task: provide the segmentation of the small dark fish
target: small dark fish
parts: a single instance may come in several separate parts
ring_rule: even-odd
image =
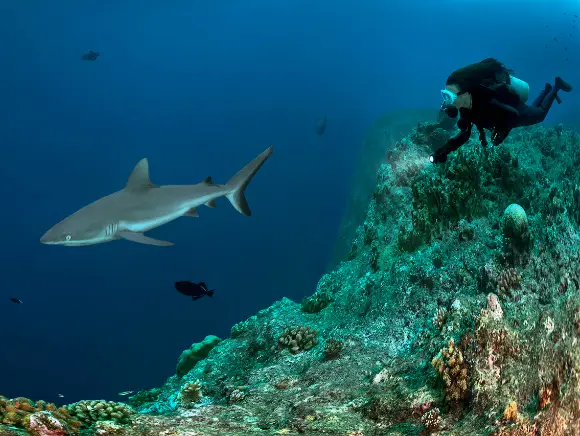
[[[57,396],[60,398],[64,398],[64,395],[59,393]]]
[[[100,57],[100,53],[92,50],[89,51],[89,52],[82,55],[82,60],[92,61],[96,60],[99,55]]]
[[[23,301],[17,298],[13,297],[12,298],[11,296],[10,301],[16,304],[23,304]]]
[[[188,281],[179,281],[174,283],[175,289],[181,293],[187,296],[191,296],[193,300],[197,300],[207,295],[207,296],[212,297],[215,291],[216,290],[209,290],[204,282],[195,283]]]
[[[319,118],[316,123],[316,132],[318,135],[322,135],[325,131],[327,123],[327,117],[325,116],[320,118]]]

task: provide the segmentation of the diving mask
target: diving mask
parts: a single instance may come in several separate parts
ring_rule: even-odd
[[[443,99],[443,102],[441,106],[441,111],[445,112],[450,118],[456,118],[458,114],[458,109],[453,106],[457,98],[456,94],[448,90],[441,90],[441,94]]]
[[[443,99],[443,105],[453,105],[457,98],[456,94],[446,89],[445,90],[441,90],[441,94]]]

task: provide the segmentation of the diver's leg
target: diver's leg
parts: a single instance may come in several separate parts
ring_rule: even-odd
[[[555,81],[555,85],[546,95],[542,102],[538,107],[534,107],[536,102],[534,102],[534,106],[521,105],[517,108],[520,114],[515,122],[513,127],[528,126],[543,122],[553,104],[554,100],[558,99],[557,91],[561,90],[565,92],[570,92],[573,87],[558,76]]]
[[[540,93],[537,98],[533,101],[532,106],[535,107],[539,107],[542,103],[548,92],[552,90],[552,88],[551,84],[547,83],[546,83],[544,88]]]
[[[510,123],[509,127],[512,128],[525,126],[529,126],[537,124],[544,120],[548,112],[549,108],[546,111],[542,106],[538,107],[530,106],[523,104],[518,106],[519,115],[517,117],[514,121]],[[544,100],[545,103],[550,96],[552,94],[550,106],[552,104],[555,98],[556,91],[552,90],[548,94]]]

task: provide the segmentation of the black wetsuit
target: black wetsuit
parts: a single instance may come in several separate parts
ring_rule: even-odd
[[[463,108],[459,110],[460,118],[457,123],[461,133],[450,139],[443,147],[436,150],[433,156],[433,162],[438,163],[445,162],[448,154],[456,150],[470,139],[473,124],[479,131],[482,145],[487,145],[484,129],[491,130],[494,146],[502,143],[513,128],[533,125],[543,121],[557,96],[559,88],[548,85],[533,102],[531,106],[521,102],[519,96],[508,86],[504,84],[494,89],[483,86],[472,92],[472,109]]]

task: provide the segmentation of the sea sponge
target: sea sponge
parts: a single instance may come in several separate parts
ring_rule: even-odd
[[[176,368],[176,373],[178,377],[182,377],[190,371],[200,361],[206,358],[211,350],[222,340],[218,337],[213,335],[207,335],[202,342],[192,344],[190,348],[183,351],[178,361]]]

